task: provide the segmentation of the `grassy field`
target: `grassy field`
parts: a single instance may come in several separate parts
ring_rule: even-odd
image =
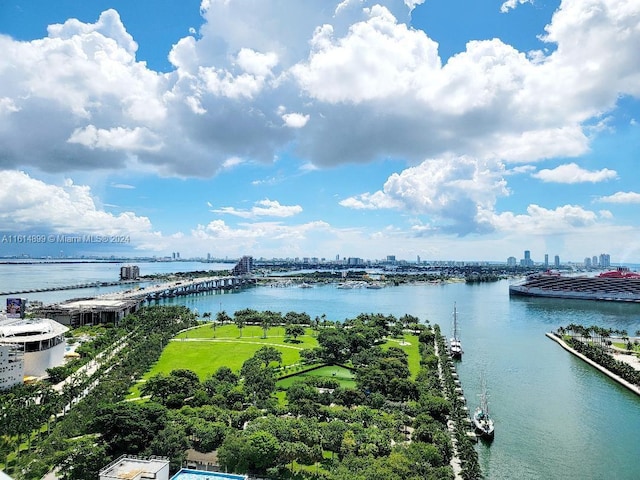
[[[352,388],[355,387],[354,373],[347,369],[342,367],[333,365],[334,366],[326,366],[307,372],[301,373],[295,376],[284,379],[277,382],[277,386],[283,388],[288,388],[293,383],[306,377],[320,377],[329,378],[338,381],[342,387],[348,387]]]
[[[318,345],[311,329],[307,329],[307,335],[298,338],[298,343],[285,342],[283,327],[275,327],[267,330],[267,338],[261,338],[264,332],[260,327],[252,326],[244,327],[241,338],[239,329],[234,325],[217,326],[215,334],[211,325],[204,325],[179,334],[165,347],[159,360],[142,378],[142,382],[159,373],[167,374],[175,369],[188,369],[194,371],[202,381],[222,366],[227,366],[235,372],[239,372],[245,360],[252,356],[265,345],[272,346],[282,353],[282,366],[297,364],[300,360],[299,351],[305,348],[314,348]],[[132,389],[127,398],[139,398],[139,381]]]
[[[318,344],[312,329],[307,329],[306,335],[298,338],[298,343],[285,342],[284,327],[274,327],[267,330],[267,338],[262,338],[264,332],[260,326],[248,326],[242,329],[242,337],[238,328],[233,324],[218,326],[214,332],[212,325],[206,324],[179,334],[165,347],[159,360],[132,389],[127,398],[139,398],[139,385],[147,379],[159,373],[167,374],[174,369],[188,369],[194,371],[202,381],[222,366],[227,366],[238,373],[243,363],[264,345],[272,346],[282,353],[282,366],[295,365],[300,362],[299,351],[306,348],[316,348]],[[409,366],[413,377],[418,373],[419,364],[418,337],[411,335],[405,335],[405,344],[401,344],[401,339],[391,339],[382,347],[397,346],[409,354]],[[327,373],[333,378],[345,383],[344,386],[354,386],[354,381],[349,376],[336,370]],[[315,375],[325,375],[325,373],[319,373]]]
[[[419,371],[420,367],[419,342],[418,336],[405,334],[404,339],[404,344],[402,338],[398,339],[391,339],[381,347],[386,348],[393,346],[401,348],[404,352],[408,354],[408,361],[409,367],[412,377],[415,377]]]

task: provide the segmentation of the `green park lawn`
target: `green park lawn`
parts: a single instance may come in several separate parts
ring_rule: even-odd
[[[243,328],[241,338],[239,329],[234,325],[226,325],[217,327],[215,333],[210,325],[204,325],[179,334],[165,347],[159,359],[150,370],[143,377],[142,382],[159,373],[167,374],[176,369],[188,369],[196,373],[202,381],[222,366],[227,366],[238,374],[244,361],[252,356],[265,345],[272,346],[282,353],[282,365],[285,366],[299,363],[299,350],[306,348],[314,348],[318,345],[311,329],[307,329],[307,335],[297,338],[298,343],[285,342],[283,327],[275,327],[267,330],[267,338],[262,338],[264,332],[261,327],[251,326]],[[138,398],[139,394],[139,381],[132,389],[127,398]]]
[[[211,325],[207,324],[178,334],[164,349],[159,359],[154,365],[131,390],[127,398],[131,399],[140,397],[139,384],[159,373],[167,374],[176,369],[189,369],[196,373],[202,381],[222,366],[227,366],[238,374],[243,363],[265,345],[272,346],[282,353],[282,366],[288,366],[298,364],[300,360],[299,353],[301,349],[316,348],[318,344],[312,329],[307,329],[306,335],[297,338],[297,343],[285,342],[284,327],[274,327],[267,330],[267,338],[263,338],[263,329],[258,326],[248,326],[242,329],[242,337],[235,323],[216,327],[215,334]],[[417,336],[405,335],[405,345],[401,345],[401,339],[391,339],[382,347],[397,346],[409,354],[409,368],[414,377],[420,368]],[[349,374],[329,372],[328,375],[342,382],[347,386],[352,386],[356,383],[351,379],[353,375],[347,370],[341,368]],[[319,369],[315,375],[326,375]]]
[[[393,346],[401,348],[404,352],[408,354],[408,363],[411,374],[414,379],[420,369],[419,338],[415,335],[407,335],[404,336],[404,345],[402,338],[394,339],[390,339],[381,347],[385,349]]]
[[[354,388],[356,385],[354,373],[347,369],[336,365],[329,365],[317,369],[301,373],[297,375],[283,379],[277,382],[277,386],[285,389],[295,382],[307,377],[320,377],[332,379],[338,381],[341,387],[350,388]]]

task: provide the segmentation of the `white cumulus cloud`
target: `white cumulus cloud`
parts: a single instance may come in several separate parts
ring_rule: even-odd
[[[569,164],[561,165],[553,169],[543,169],[531,175],[531,176],[546,182],[573,184],[576,183],[595,183],[617,178],[617,172],[606,168],[595,171],[590,171],[582,168],[573,162]]]

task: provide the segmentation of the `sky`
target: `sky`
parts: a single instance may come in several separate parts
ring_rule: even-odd
[[[640,3],[636,0],[384,0],[201,0],[74,1],[3,0],[0,7],[0,255],[116,255],[232,258],[250,254],[256,258],[347,258],[446,261],[504,261],[511,256],[521,260],[528,249],[534,262],[558,255],[562,262],[579,262],[602,253],[610,254],[612,263],[640,263],[640,175],[637,168],[640,137]]]

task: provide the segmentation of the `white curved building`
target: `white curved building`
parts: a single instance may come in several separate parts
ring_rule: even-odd
[[[24,369],[23,376],[41,377],[47,374],[45,369],[63,364],[66,343],[64,335],[68,328],[53,320],[44,318],[8,318],[0,316],[0,346],[8,346],[15,350],[23,352]]]

